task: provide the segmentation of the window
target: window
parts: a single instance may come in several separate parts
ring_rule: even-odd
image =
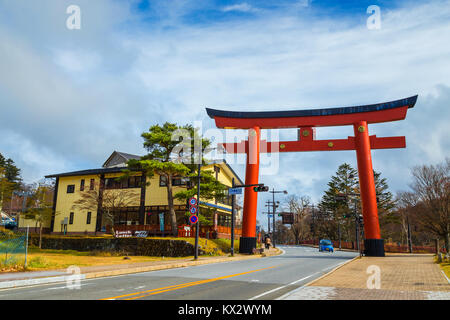
[[[90,179],[90,190],[94,190],[95,183],[95,179]]]
[[[87,217],[86,224],[91,224],[91,212],[87,212]]]
[[[67,188],[67,193],[74,193],[75,189],[75,185],[68,185]]]
[[[85,184],[85,180],[83,179],[81,179],[80,187],[80,191],[84,191]]]
[[[116,178],[107,178],[105,181],[105,188],[108,189],[118,189],[133,188],[137,188],[141,187],[141,176],[132,176],[127,179],[120,179],[120,180]]]
[[[128,183],[128,187],[131,188],[140,188],[141,186],[141,176],[133,176],[129,178]]]
[[[189,183],[189,178],[183,177],[176,177],[172,179],[172,186],[187,186]],[[160,187],[167,186],[167,177],[162,175],[160,177]]]
[[[69,224],[73,224],[74,216],[74,212],[70,212],[69,220]]]
[[[160,184],[159,182],[160,187],[165,186],[167,186],[167,178],[166,176],[160,175]]]

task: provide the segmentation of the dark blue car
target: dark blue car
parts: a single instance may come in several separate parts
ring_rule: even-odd
[[[330,252],[334,252],[334,250],[333,245],[331,241],[326,239],[321,239],[319,243],[319,251],[321,252],[326,251]]]

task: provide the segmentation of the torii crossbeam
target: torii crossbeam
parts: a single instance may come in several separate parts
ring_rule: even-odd
[[[396,121],[405,119],[408,108],[413,108],[419,96],[415,96],[390,102],[360,106],[288,111],[252,112],[238,112],[217,110],[206,108],[208,115],[214,119],[217,127],[225,129],[249,129],[249,139],[238,143],[222,143],[223,148],[229,153],[247,153],[246,175],[245,184],[257,184],[259,179],[259,153],[286,152],[320,151],[356,150],[357,158],[365,237],[365,254],[369,256],[384,256],[384,244],[380,234],[373,169],[370,149],[406,148],[405,136],[395,137],[383,137],[369,136],[368,129],[368,124]],[[244,196],[243,231],[240,241],[240,253],[250,253],[256,246],[256,227],[257,193],[250,188],[246,188]],[[298,128],[298,141],[286,141],[261,144],[260,135],[261,129],[282,129],[285,128]],[[340,126],[353,125],[355,136],[344,139],[337,139],[315,140],[315,127]]]

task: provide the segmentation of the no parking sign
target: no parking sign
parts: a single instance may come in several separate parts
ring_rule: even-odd
[[[194,224],[198,222],[198,217],[195,215],[191,215],[189,219],[192,225],[193,224]]]

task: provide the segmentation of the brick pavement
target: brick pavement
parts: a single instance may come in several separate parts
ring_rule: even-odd
[[[358,258],[327,275],[282,297],[288,300],[312,300],[316,299],[335,300],[438,300],[450,300],[450,285],[438,265],[433,262],[433,254],[387,254],[386,257],[366,257]],[[375,281],[367,281],[374,273],[369,273],[371,265],[373,269],[379,268],[380,276],[379,288],[369,289],[368,285],[375,288]]]

